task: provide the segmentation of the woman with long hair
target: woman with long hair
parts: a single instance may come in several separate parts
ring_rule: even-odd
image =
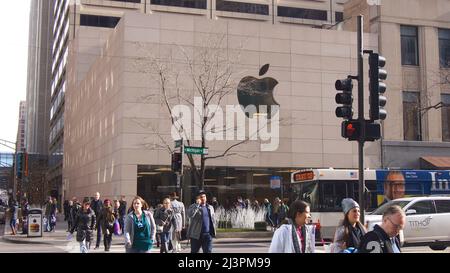
[[[131,201],[131,212],[126,216],[125,221],[125,230],[124,232],[126,253],[150,253],[154,242],[155,241],[156,227],[152,212],[148,210],[148,205],[141,197],[137,196]]]
[[[297,200],[291,204],[289,211],[289,219],[287,219],[287,223],[283,224],[275,231],[269,250],[270,253],[315,253],[315,225],[308,225],[310,218],[310,208],[309,204],[303,201]]]
[[[362,237],[365,235],[366,231],[365,227],[360,223],[360,208],[357,202],[350,198],[342,199],[342,206],[344,214],[344,218],[342,221],[341,225],[337,227],[334,238],[334,241],[331,247],[331,253],[340,253],[348,249],[349,252],[359,247]]]

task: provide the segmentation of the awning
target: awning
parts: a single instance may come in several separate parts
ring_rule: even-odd
[[[427,156],[425,157],[421,157],[420,160],[420,164],[422,169],[440,169],[438,170],[450,169],[450,157],[441,157],[431,156]]]

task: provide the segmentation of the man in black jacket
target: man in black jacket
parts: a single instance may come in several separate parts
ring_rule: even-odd
[[[94,198],[95,199],[91,201],[90,207],[94,212],[97,220],[99,218],[100,214],[103,209],[103,204],[101,200],[100,199],[100,193],[98,192],[96,192]],[[100,245],[102,235],[102,231],[100,225],[99,227],[99,223],[96,224],[97,234],[96,245],[94,249],[98,249]]]
[[[374,230],[367,233],[362,239],[360,247],[358,252],[367,253],[400,253],[400,243],[397,237],[399,233],[404,227],[406,219],[405,218],[405,214],[401,207],[394,205],[385,210],[383,214],[382,223],[381,225],[375,225]]]
[[[126,209],[127,203],[125,199],[125,196],[122,195],[121,198],[120,202],[119,200],[120,205],[118,211],[119,209],[119,222],[122,233],[124,230],[124,226],[125,218],[127,214],[127,207]]]

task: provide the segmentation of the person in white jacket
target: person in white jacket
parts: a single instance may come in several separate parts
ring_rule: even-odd
[[[289,210],[289,216],[288,223],[281,225],[275,232],[269,249],[269,253],[315,253],[315,225],[307,225],[311,217],[310,214],[310,208],[309,204],[303,201],[297,200],[292,203]]]

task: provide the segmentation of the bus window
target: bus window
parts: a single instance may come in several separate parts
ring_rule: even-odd
[[[347,192],[346,185],[345,181],[320,181],[321,194],[320,211],[324,211],[335,212],[342,210],[341,205],[342,200],[347,197]]]
[[[307,182],[292,184],[293,197],[292,200],[301,200],[306,202],[310,204],[310,209],[313,210],[317,209],[319,201],[318,198],[318,183],[319,182],[316,181],[312,182]]]

